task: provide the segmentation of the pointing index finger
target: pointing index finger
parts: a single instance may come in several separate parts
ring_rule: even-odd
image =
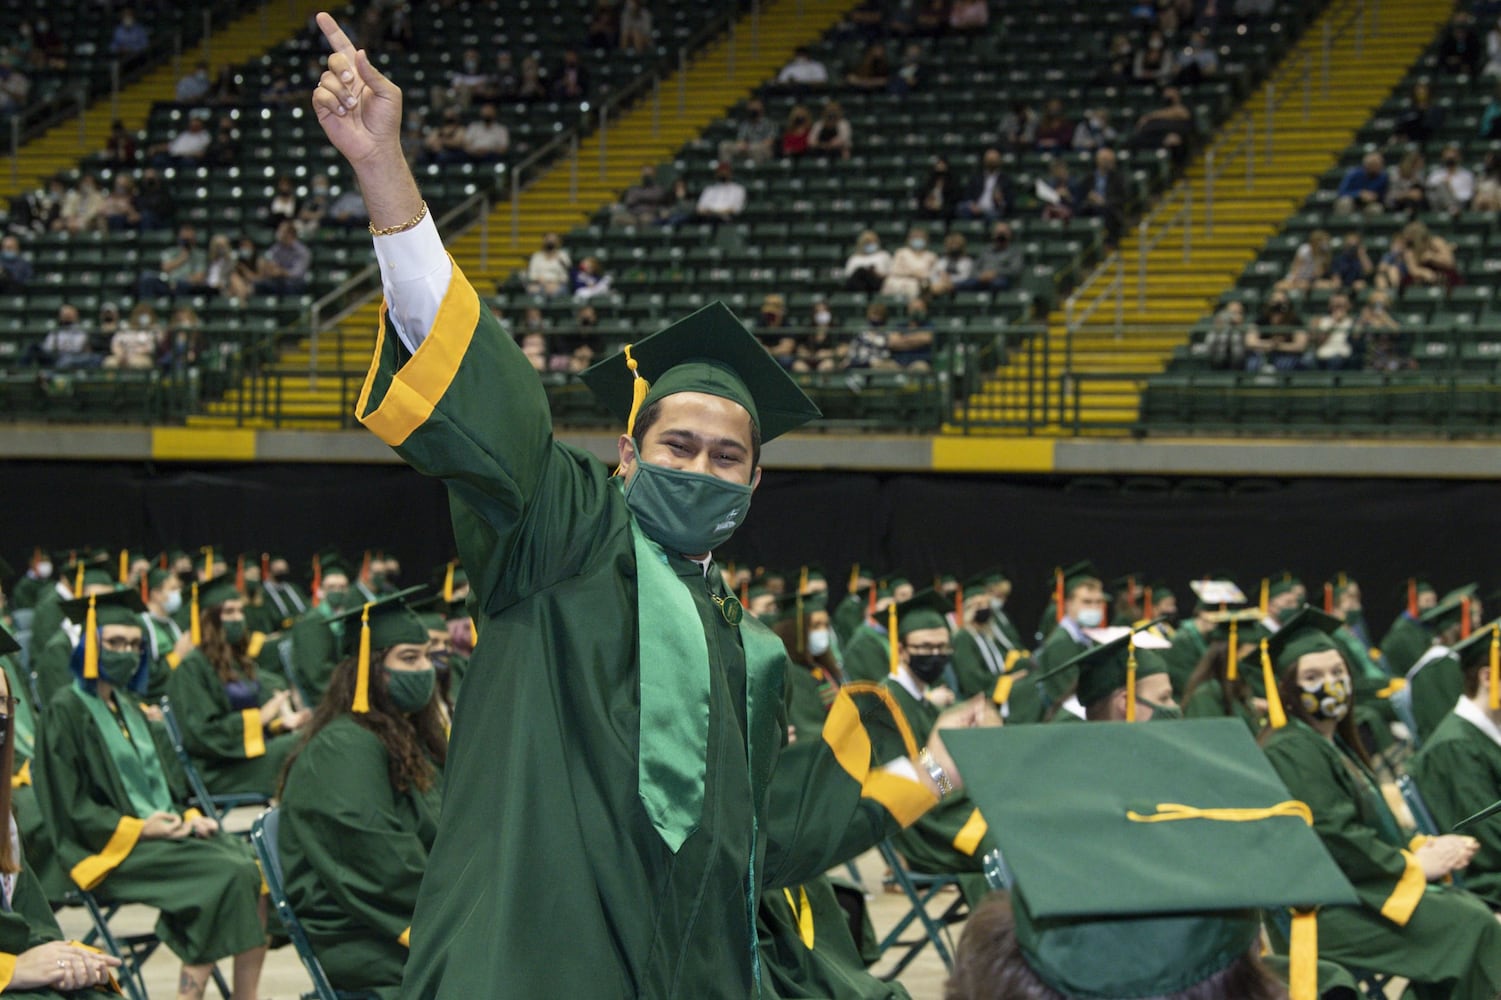
[[[316,16],[316,21],[323,32],[333,51],[345,55],[353,65],[355,57],[355,47],[334,18],[326,12],[319,12]]]

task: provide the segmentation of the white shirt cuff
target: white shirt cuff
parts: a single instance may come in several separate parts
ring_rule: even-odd
[[[881,769],[916,783],[922,783],[915,766],[909,758],[901,757],[882,765]]]
[[[453,267],[430,212],[411,230],[372,239],[380,268],[389,321],[408,350],[414,354],[427,336],[449,287]]]

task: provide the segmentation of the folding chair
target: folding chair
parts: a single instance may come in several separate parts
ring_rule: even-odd
[[[83,944],[100,948],[120,960],[121,964],[114,975],[128,1000],[150,1000],[142,970],[147,961],[161,945],[161,941],[153,931],[130,934],[116,934],[109,925],[124,903],[102,903],[89,891],[77,890],[65,896],[64,905],[80,905],[86,909],[94,926],[82,939]],[[224,1000],[229,1000],[232,992],[216,964],[212,970],[212,979]]]
[[[216,795],[209,792],[184,744],[181,728],[172,709],[168,698],[163,697],[160,703],[164,724],[175,754],[182,769],[190,792],[190,804],[194,805],[208,817],[222,824],[222,817],[225,812],[240,806],[263,805],[269,801],[267,797],[258,793],[229,793]]]
[[[884,981],[893,981],[915,958],[930,943],[949,970],[953,968],[952,943],[947,932],[948,925],[962,921],[967,915],[967,905],[962,892],[955,892],[955,897],[936,918],[929,913],[926,905],[945,888],[958,889],[959,881],[956,876],[908,872],[896,851],[887,840],[878,845],[881,855],[910,904],[910,909],[879,943],[879,950],[883,958],[888,949],[897,948],[903,949],[895,967],[879,977]],[[921,924],[923,936],[905,940],[900,937],[915,921]]]
[[[301,1000],[365,1000],[372,995],[364,992],[337,991],[333,988],[321,966],[286,896],[279,853],[279,807],[269,809],[256,818],[251,829],[251,841],[262,870],[272,904],[312,981],[313,991],[302,994]]]

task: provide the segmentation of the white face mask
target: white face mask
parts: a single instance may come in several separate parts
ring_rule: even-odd
[[[821,656],[829,650],[831,643],[831,632],[827,629],[817,629],[809,632],[807,636],[807,644],[808,652],[813,656]]]
[[[42,560],[36,564],[35,573],[39,579],[49,579],[53,571],[53,566],[51,562],[47,560]]]
[[[163,606],[166,613],[170,615],[177,613],[182,608],[182,592],[180,589],[169,592],[164,599]]]
[[[1077,621],[1079,625],[1084,628],[1095,628],[1100,626],[1103,620],[1103,609],[1099,607],[1088,607],[1080,610]]]
[[[1003,610],[1005,603],[1004,599],[994,598],[990,598],[990,606],[993,614],[999,615]]]
[[[824,311],[814,313],[814,322],[818,325],[827,325],[832,321],[831,313]]]

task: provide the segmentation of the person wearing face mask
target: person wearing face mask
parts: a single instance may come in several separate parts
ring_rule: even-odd
[[[764,296],[755,330],[757,338],[783,368],[792,369],[797,348],[797,340],[788,329],[786,300],[781,294],[772,293]]]
[[[551,232],[544,234],[541,246],[529,259],[526,274],[527,289],[529,293],[553,296],[565,293],[569,289],[572,267],[572,258],[562,246],[561,240],[557,233]]]
[[[1501,774],[1501,676],[1501,619],[1488,623],[1455,646],[1452,652],[1461,669],[1461,692],[1450,711],[1410,763],[1408,768],[1438,829],[1447,830],[1493,806],[1501,794],[1496,777]],[[1464,832],[1480,841],[1480,847],[1463,873],[1463,888],[1483,898],[1493,910],[1501,910],[1501,831],[1495,821],[1466,824]]]
[[[177,574],[158,568],[154,568],[147,572],[146,611],[143,618],[151,663],[147,694],[152,700],[158,700],[165,692],[168,678],[195,646],[191,632],[180,627],[174,617],[181,612],[184,602],[184,583]]]
[[[1062,701],[1052,720],[1056,722],[1138,722],[1175,720],[1183,716],[1173,697],[1171,684],[1161,652],[1168,648],[1168,641],[1144,627],[1106,627],[1088,630],[1088,634],[1095,644],[1048,674],[1039,674],[1038,683],[1049,684],[1056,675],[1065,671],[1078,677],[1073,693]]]
[[[1339,621],[1305,606],[1261,645],[1262,671],[1267,677],[1270,726],[1263,737],[1266,755],[1293,798],[1308,805],[1314,829],[1353,886],[1362,905],[1327,907],[1317,911],[1319,956],[1345,965],[1405,977],[1421,995],[1467,1000],[1492,1000],[1501,990],[1501,925],[1480,898],[1446,883],[1446,875],[1462,874],[1480,845],[1467,835],[1407,836],[1391,813],[1354,725],[1352,684],[1345,661],[1330,636]]]
[[[1087,560],[1055,571],[1055,597],[1043,619],[1053,617],[1053,625],[1034,654],[1035,667],[1038,676],[1049,675],[1049,680],[1043,683],[1044,710],[1059,703],[1077,680],[1076,670],[1058,670],[1096,643],[1085,632],[1104,626],[1107,603],[1100,572]]]
[[[299,738],[295,732],[306,723],[312,713],[300,708],[280,677],[270,671],[259,669],[250,649],[252,637],[246,625],[243,599],[230,577],[222,577],[201,585],[197,596],[200,609],[199,643],[169,675],[167,694],[181,729],[183,742],[210,792],[217,794],[250,793],[271,796],[284,762]]]
[[[799,885],[912,821],[957,784],[939,737],[886,758],[858,736],[868,725],[854,696],[840,691],[823,739],[786,746],[780,695],[786,649],[724,589],[712,555],[744,522],[760,478],[760,448],[818,416],[818,411],[723,303],[711,304],[594,365],[580,377],[625,429],[617,440],[618,473],[553,436],[550,408],[535,371],[449,255],[399,148],[402,94],[325,14],[318,15],[332,50],[312,103],[321,126],[357,174],[369,210],[387,304],[358,418],[414,468],[446,484],[459,554],[470,574],[477,638],[444,774],[445,794],[466,807],[444,810],[422,881],[402,990],[409,996],[749,996],[757,991],[753,912],[763,890]],[[967,707],[940,722],[939,729],[981,724],[986,716]],[[804,811],[771,808],[783,795],[817,805]],[[498,769],[495,739],[510,732],[526,738],[508,740]],[[886,712],[879,697],[861,696],[873,718]],[[487,858],[485,877],[475,879],[474,858]]]
[[[1460,641],[1470,637],[1483,620],[1481,602],[1475,595],[1476,586],[1471,584],[1446,594],[1435,607],[1423,613],[1420,620],[1432,637],[1432,644],[1405,674],[1406,686],[1394,695],[1399,713],[1406,708],[1414,728],[1413,739],[1420,744],[1428,739],[1452,709],[1463,688],[1460,665],[1453,651]]]
[[[1230,611],[1232,606],[1245,604],[1245,594],[1225,573],[1212,573],[1190,582],[1189,586],[1195,597],[1192,617],[1174,631],[1169,649],[1163,652],[1176,697],[1186,705],[1187,692],[1190,681],[1208,651],[1213,636],[1219,632],[1225,619],[1216,616]],[[1237,617],[1237,645],[1254,645],[1255,638],[1251,633],[1254,623],[1260,616],[1258,612]],[[1224,626],[1221,638],[1228,642],[1228,626]]]
[[[33,552],[25,573],[15,584],[9,596],[9,606],[14,610],[29,610],[34,608],[40,595],[49,584],[54,568],[51,556],[38,546]]]
[[[435,671],[436,689],[445,733],[451,728],[452,718],[462,677],[455,675],[454,664],[456,657],[453,641],[443,615],[436,611],[424,611],[417,614],[428,634],[427,652],[429,661]],[[425,601],[418,606],[429,604]]]
[[[1027,685],[1016,686],[1016,682],[1026,676],[1029,653],[1023,646],[1014,625],[1003,610],[1012,585],[1003,572],[993,569],[966,581],[963,587],[964,626],[954,633],[954,666],[958,697],[965,698],[981,693],[994,697],[998,695],[1004,717],[1011,721],[1034,720],[1037,706],[1012,701],[1013,697],[1030,693],[1036,689]]]
[[[882,286],[881,294],[910,300],[926,292],[930,285],[938,262],[938,256],[928,245],[927,230],[915,227],[908,234],[907,243],[892,255],[890,267]]]
[[[37,722],[40,716],[40,706],[35,704],[29,683],[18,656],[19,647],[0,624],[0,666],[13,701],[7,727],[12,743],[10,803],[19,831],[20,840],[50,898],[61,898],[67,891],[66,877],[58,870],[37,800],[30,763],[34,755]]]
[[[279,629],[289,628],[298,617],[307,612],[310,604],[307,596],[292,579],[289,563],[284,556],[262,552],[261,560],[266,569],[262,582],[264,595],[279,621]]]
[[[788,723],[800,739],[816,739],[822,731],[825,718],[844,679],[824,594],[789,594],[777,600],[779,616],[771,627],[786,647],[787,655],[784,688]]]
[[[1407,578],[1401,590],[1402,610],[1380,639],[1379,648],[1384,668],[1394,675],[1404,674],[1431,645],[1432,635],[1421,621],[1422,614],[1437,605],[1438,595],[1433,583],[1415,576]]]
[[[1260,612],[1252,607],[1230,610],[1209,610],[1196,617],[1207,618],[1211,628],[1202,641],[1207,643],[1206,650],[1185,683],[1185,694],[1180,698],[1186,718],[1240,718],[1254,736],[1259,734],[1266,715],[1266,701],[1252,693],[1247,677],[1259,669],[1254,626]],[[1229,668],[1233,656],[1235,669]],[[1184,630],[1195,628],[1189,624]]]
[[[891,269],[892,255],[882,248],[877,234],[872,230],[864,230],[857,239],[854,250],[846,260],[843,271],[845,280],[844,287],[846,291],[878,292]]]
[[[140,616],[144,608],[135,590],[67,601],[65,612],[81,633],[70,663],[72,683],[54,693],[42,718],[33,766],[38,799],[61,866],[75,886],[91,891],[102,904],[138,903],[160,911],[155,932],[182,963],[178,1000],[201,997],[215,962],[234,956],[233,985],[235,996],[256,996],[266,948],[260,873],[248,844],[222,832],[214,821],[187,807],[179,769],[164,767],[139,704],[149,670]]]
[[[890,673],[889,611],[892,605],[901,603],[912,598],[916,588],[903,576],[892,575],[876,582],[874,600],[867,602],[860,624],[851,633],[847,641],[840,644],[843,668],[847,677],[852,680],[879,681]]]
[[[834,328],[834,318],[827,301],[818,298],[810,308],[811,331],[796,339],[796,355],[791,369],[795,372],[827,372],[837,369],[848,348],[847,344],[842,343]]]
[[[362,598],[351,582],[352,575],[336,552],[327,550],[317,555],[313,590],[316,601],[310,610],[293,624],[287,636],[294,689],[300,692],[305,705],[315,705],[321,700],[329,678],[339,659],[339,646],[345,628],[341,613],[358,604]]]
[[[67,600],[52,604],[62,621],[52,626],[46,641],[32,653],[29,661],[36,680],[37,689],[43,705],[47,704],[58,690],[65,688],[70,684],[70,658],[81,634],[76,624],[68,620],[65,613]],[[81,577],[82,585],[75,595],[72,590],[80,580],[75,568],[68,598],[108,595],[116,590],[114,574],[102,568],[93,565],[85,569]]]
[[[404,995],[400,990],[420,884],[434,845],[448,745],[438,672],[430,658],[429,630],[404,601],[416,588],[347,611],[345,656],[333,673],[327,694],[307,728],[307,738],[289,759],[279,793],[282,807],[278,840],[287,894],[334,989],[373,994],[382,1000]]]

